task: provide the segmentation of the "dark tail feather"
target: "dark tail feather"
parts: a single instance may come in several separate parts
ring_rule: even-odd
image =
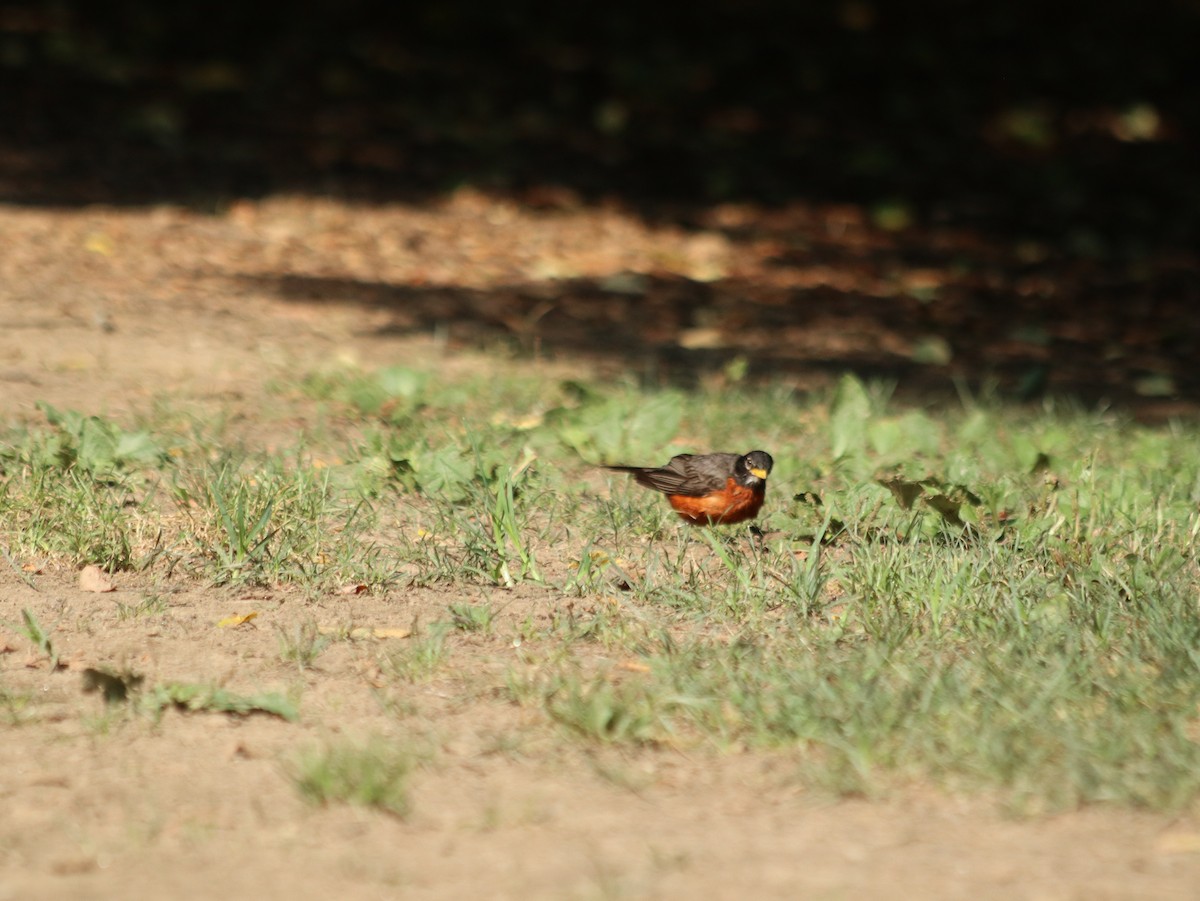
[[[636,474],[645,472],[650,468],[644,467],[617,465],[602,465],[602,468],[612,471]]]
[[[663,468],[653,467],[619,466],[605,466],[606,469],[617,472],[627,473],[633,476],[638,484],[650,489],[668,494],[679,490],[679,475]]]

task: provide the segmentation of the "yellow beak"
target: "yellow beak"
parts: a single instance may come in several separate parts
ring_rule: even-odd
[[[760,479],[765,480],[768,475],[767,471],[761,468],[753,468],[749,470],[752,475]]]

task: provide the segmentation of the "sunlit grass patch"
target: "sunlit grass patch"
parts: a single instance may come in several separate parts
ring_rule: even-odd
[[[446,640],[446,633],[452,626],[442,623],[435,623],[399,646],[384,653],[380,661],[381,670],[387,675],[400,681],[414,683],[429,680],[441,670],[449,658],[449,650]]]
[[[265,714],[278,717],[289,722],[299,719],[298,706],[292,698],[277,692],[258,692],[251,694],[236,693],[216,685],[186,682],[164,682],[151,686],[139,695],[140,708],[157,716],[167,709],[175,709],[186,713],[207,712],[245,716],[253,714]]]
[[[632,383],[569,383],[513,374],[462,378],[404,368],[337,372],[304,383],[298,416],[349,426],[298,429],[268,447],[240,445],[223,425],[144,419],[135,428],[82,416],[10,430],[0,442],[0,538],[16,565],[29,555],[222,585],[270,585],[318,594],[361,585],[383,598],[429,587],[468,590],[439,598],[436,622],[376,659],[398,710],[413,709],[412,690],[445,672],[465,643],[493,659],[501,645],[519,661],[493,690],[570,740],[641,747],[770,748],[790,753],[804,779],[840,792],[870,794],[909,777],[997,791],[1028,809],[1105,801],[1173,810],[1200,796],[1197,772],[1200,490],[1197,428],[1183,424],[1154,428],[1064,403],[1022,409],[969,397],[957,409],[919,410],[894,403],[888,386],[845,378],[832,392],[802,396],[784,384],[703,384],[691,391]],[[665,462],[673,453],[762,447],[776,458],[758,526],[695,529],[679,521],[662,497],[593,464]],[[279,657],[301,668],[315,665],[325,637],[302,625],[279,634]],[[517,595],[527,607],[513,633],[497,614]],[[123,600],[117,616],[131,620],[165,611]]]
[[[186,525],[177,550],[179,560],[187,566],[200,569],[216,584],[289,582],[304,585],[332,585],[342,581],[359,581],[369,585],[387,580],[365,534],[374,521],[370,507],[338,484],[328,470],[293,464],[278,458],[240,459],[229,456],[181,474],[173,488],[174,501]]]
[[[302,752],[287,767],[289,775],[303,797],[315,804],[345,803],[372,808],[400,817],[406,816],[411,808],[409,782],[417,759],[412,751],[382,737],[376,737],[362,744],[344,742]]]
[[[333,642],[333,637],[323,632],[314,620],[304,620],[285,627],[277,627],[277,633],[280,661],[295,664],[298,669],[303,670],[313,666],[320,655]]]
[[[16,690],[0,683],[0,721],[11,727],[19,726],[33,719],[34,701],[34,696],[32,692],[27,690]]]

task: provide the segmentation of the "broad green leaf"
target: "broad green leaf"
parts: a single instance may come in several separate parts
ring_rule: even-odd
[[[865,453],[867,441],[867,426],[871,413],[871,404],[863,384],[854,375],[842,376],[835,394],[831,410],[831,441],[833,457],[839,460],[849,456],[860,456]]]
[[[276,716],[288,721],[295,721],[300,717],[296,704],[280,693],[267,692],[250,695],[239,695],[219,687],[190,683],[166,683],[156,685],[148,692],[146,702],[151,709],[157,711],[172,706],[190,712],[217,712],[244,716],[254,713],[264,713]]]
[[[919,455],[934,456],[940,448],[941,436],[938,424],[921,411],[912,411],[902,415],[878,419],[868,424],[867,433],[871,448],[888,462],[895,459]]]
[[[463,501],[469,494],[470,487],[477,479],[476,463],[457,448],[446,446],[439,448],[425,448],[410,458],[415,485],[422,493],[453,502]]]
[[[682,418],[683,398],[675,392],[665,392],[640,399],[623,396],[585,402],[580,408],[565,413],[557,430],[560,439],[586,459],[607,462],[638,461],[662,450],[676,435]]]
[[[415,399],[421,395],[429,378],[428,374],[403,367],[395,366],[380,370],[377,374],[375,380],[379,387],[385,395],[391,398]]]

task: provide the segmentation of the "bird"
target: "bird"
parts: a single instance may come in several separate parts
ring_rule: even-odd
[[[716,453],[700,455],[679,454],[662,467],[648,467],[608,465],[605,469],[632,474],[639,484],[665,494],[670,504],[680,517],[692,525],[736,524],[756,517],[764,502],[767,477],[773,466],[773,458],[764,451],[756,450],[742,455],[731,453]]]

